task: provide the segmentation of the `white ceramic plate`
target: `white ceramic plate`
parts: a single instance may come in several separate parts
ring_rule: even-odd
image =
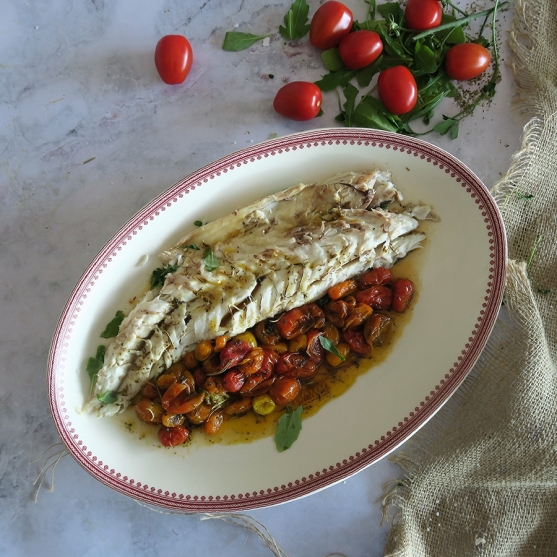
[[[453,156],[423,141],[383,132],[358,129],[324,129],[279,138],[236,152],[195,172],[163,193],[125,224],[85,271],[64,309],[52,343],[48,366],[51,409],[59,432],[70,453],[94,477],[119,492],[154,505],[182,511],[238,511],[282,503],[307,495],[340,481],[379,460],[417,431],[441,406],[465,378],[484,347],[499,310],[505,278],[506,244],[503,225],[492,197],[477,177]],[[141,292],[158,262],[156,255],[193,227],[195,220],[212,220],[267,195],[300,182],[320,181],[341,171],[377,168],[392,170],[393,180],[408,201],[431,204],[441,219],[432,229],[424,249],[418,253],[420,293],[411,318],[387,359],[358,378],[354,386],[304,421],[300,437],[290,450],[278,454],[271,437],[247,444],[181,447],[167,450],[127,432],[119,419],[101,419],[79,412],[89,385],[84,369],[87,358],[94,353],[103,327],[130,296]],[[137,262],[147,253],[150,261],[142,267]]]

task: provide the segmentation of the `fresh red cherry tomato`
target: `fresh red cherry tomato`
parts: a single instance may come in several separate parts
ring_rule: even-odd
[[[348,69],[355,70],[361,69],[373,63],[380,55],[383,50],[383,44],[380,37],[376,32],[369,30],[359,30],[346,35],[340,42],[338,48],[338,52],[344,64]]]
[[[154,58],[157,70],[164,83],[171,84],[180,84],[185,80],[190,71],[193,60],[193,53],[191,45],[185,37],[180,35],[166,35],[160,39],[156,46]]]
[[[310,41],[313,46],[322,50],[326,50],[334,46],[338,45],[342,38],[346,36],[351,31],[353,22],[353,14],[345,5],[340,2],[331,0],[324,3],[315,13],[311,21],[310,28]]]
[[[414,284],[408,279],[403,279],[401,278],[394,281],[392,289],[393,296],[392,305],[392,310],[399,313],[404,312],[411,303],[414,293]]]
[[[442,18],[442,4],[437,0],[408,0],[405,11],[406,25],[409,29],[420,31],[431,29],[440,25]]]
[[[418,98],[417,84],[411,72],[405,66],[396,66],[388,69],[381,72],[378,79],[378,92],[380,100],[386,109],[393,114],[398,115],[404,114],[413,109],[417,102]]]
[[[171,447],[176,446],[185,442],[189,436],[189,431],[186,427],[179,425],[171,427],[161,427],[158,432],[158,436],[160,441],[163,446],[167,447]]]
[[[317,116],[320,112],[322,101],[322,93],[318,86],[310,82],[297,81],[286,84],[278,91],[273,102],[273,106],[276,112],[287,118],[298,121],[304,121],[309,120]]]
[[[490,63],[491,59],[489,51],[481,45],[474,43],[462,43],[454,46],[450,48],[445,57],[445,68],[447,73],[451,79],[462,80],[470,80],[479,75],[486,70]]]

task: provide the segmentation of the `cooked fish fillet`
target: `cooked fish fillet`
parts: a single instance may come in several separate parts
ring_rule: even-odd
[[[392,183],[390,172],[369,172],[340,174],[321,184],[301,184],[268,197],[187,234],[174,247],[159,255],[163,264],[177,266],[177,271],[167,275],[163,288],[149,291],[124,320],[117,336],[107,348],[104,364],[98,375],[93,394],[84,406],[87,411],[97,411],[101,415],[112,415],[124,409],[146,381],[163,371],[201,341],[211,339],[223,334],[237,335],[260,321],[319,298],[333,285],[374,266],[389,266],[422,243],[425,234],[411,232],[432,212],[429,206],[402,207],[402,196]],[[203,254],[208,246],[219,260],[219,266],[212,272],[206,269]],[[112,404],[102,404],[96,396],[108,391],[117,392],[118,400]],[[389,200],[398,208],[396,212],[379,209]],[[201,246],[198,251],[186,246]]]

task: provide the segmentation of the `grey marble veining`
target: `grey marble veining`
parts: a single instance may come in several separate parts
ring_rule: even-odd
[[[59,441],[50,415],[45,371],[51,337],[69,293],[93,257],[125,222],[155,196],[194,170],[224,155],[270,137],[318,127],[336,126],[337,95],[325,94],[323,117],[303,124],[285,120],[272,111],[273,95],[284,81],[296,79],[317,80],[323,72],[319,54],[304,41],[287,43],[276,33],[291,0],[263,4],[254,0],[190,0],[186,3],[158,0],[55,0],[51,2],[3,0],[0,22],[0,279],[1,288],[0,337],[0,554],[8,557],[113,554],[125,556],[193,555],[263,555],[267,550],[254,534],[220,521],[201,521],[197,515],[175,516],[152,511],[98,483],[68,456],[57,465],[53,493],[49,474],[35,504],[33,483],[47,456],[56,452],[56,447],[34,463],[46,449]],[[398,470],[385,459],[344,482],[298,501],[249,513],[267,526],[285,552],[293,557],[341,552],[351,557],[380,556],[388,526],[381,526],[378,503],[383,482],[397,476]],[[510,103],[515,86],[506,65],[495,99],[462,124],[458,140],[426,136],[467,164],[489,187],[505,172],[520,141],[520,126],[510,115]],[[178,32],[188,37],[194,49],[194,66],[185,84],[166,86],[158,77],[153,62],[154,47],[161,35]],[[234,29],[261,34],[273,31],[268,47],[260,43],[243,52],[228,53],[221,50],[224,31]],[[362,0],[346,2],[361,20],[367,7]],[[504,13],[501,22],[508,30],[511,13]],[[311,1],[312,14],[318,3]]]

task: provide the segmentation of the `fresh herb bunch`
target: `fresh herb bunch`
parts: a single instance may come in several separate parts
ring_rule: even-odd
[[[457,138],[460,121],[472,113],[483,100],[493,97],[496,85],[500,77],[499,61],[496,40],[496,19],[498,11],[508,6],[509,2],[500,3],[495,0],[493,8],[468,15],[448,1],[442,3],[450,8],[452,13],[444,13],[441,26],[419,33],[406,28],[404,12],[399,2],[389,2],[377,5],[375,0],[365,0],[369,4],[368,19],[362,22],[354,22],[354,30],[370,30],[380,34],[385,50],[373,64],[356,71],[345,68],[335,47],[321,54],[325,65],[329,72],[315,83],[324,91],[339,90],[339,104],[341,111],[336,120],[348,126],[366,127],[412,135],[424,135],[433,131],[442,135],[449,134],[452,139]],[[418,133],[409,124],[420,119],[427,126],[434,117],[434,110],[445,97],[452,98],[459,96],[459,92],[443,67],[445,56],[451,46],[471,41],[491,48],[493,55],[492,73],[488,81],[468,103],[454,116],[443,115],[443,119],[428,129]],[[418,102],[410,112],[397,116],[387,111],[377,97],[372,96],[375,86],[365,92],[361,92],[370,86],[374,77],[382,71],[395,66],[405,66],[412,72],[418,87]],[[478,36],[473,37],[467,36],[464,29],[472,20],[484,17]],[[492,20],[490,41],[482,35],[489,19]],[[376,20],[377,12],[382,18]]]

